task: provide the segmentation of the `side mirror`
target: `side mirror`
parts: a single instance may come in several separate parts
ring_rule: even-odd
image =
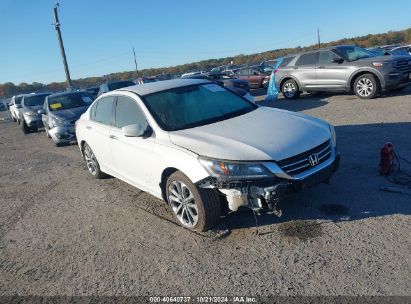
[[[344,59],[340,58],[336,58],[334,59],[330,62],[335,63],[336,63],[340,64],[344,62]]]
[[[45,109],[39,109],[37,112],[39,115],[46,114],[46,113]]]
[[[131,124],[133,125],[129,125],[122,127],[122,132],[124,136],[129,137],[143,137],[151,135],[152,130],[150,126],[148,124],[144,126],[140,124]]]

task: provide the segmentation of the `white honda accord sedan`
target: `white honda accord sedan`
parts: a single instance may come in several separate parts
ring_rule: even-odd
[[[98,97],[76,123],[76,134],[79,146],[90,173],[98,179],[107,174],[120,179],[167,202],[179,222],[185,227],[199,231],[206,231],[218,222],[223,209],[235,211],[241,206],[246,206],[256,211],[266,211],[277,214],[279,210],[277,206],[278,201],[288,193],[328,181],[338,167],[339,159],[334,128],[325,121],[301,114],[256,105],[236,94],[214,83],[195,79],[179,79],[132,86],[109,92]]]

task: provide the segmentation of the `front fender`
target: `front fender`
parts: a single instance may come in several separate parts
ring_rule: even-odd
[[[349,85],[351,89],[351,85],[356,77],[357,77],[357,75],[364,73],[371,73],[375,75],[378,79],[382,88],[386,87],[385,86],[385,82],[384,78],[378,70],[374,68],[369,67],[365,67],[357,70],[350,76],[349,81]]]

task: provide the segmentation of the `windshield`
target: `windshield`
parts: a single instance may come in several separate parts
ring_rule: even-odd
[[[86,106],[88,106],[92,103],[93,99],[91,95],[87,93],[83,93],[79,94],[76,94],[64,95],[53,97],[49,97],[48,102],[49,107],[50,111],[55,111],[68,109]]]
[[[375,57],[375,55],[371,52],[365,49],[359,47],[353,46],[343,46],[341,47],[337,47],[336,50],[338,54],[348,61],[355,61],[361,59],[373,57]]]
[[[36,95],[28,96],[24,97],[24,106],[29,106],[27,107],[34,106],[38,106],[43,105],[45,98],[50,94],[40,94]]]
[[[204,84],[202,85],[195,85],[177,88],[148,95],[143,98],[144,102],[150,112],[159,125],[166,131],[173,131],[185,129],[208,124],[227,119],[247,113],[258,107],[235,94],[215,84]]]
[[[23,96],[19,96],[21,97],[16,97],[15,100],[15,104],[20,105],[22,100]]]
[[[123,82],[117,82],[109,84],[108,85],[109,91],[114,90],[130,86],[134,86],[136,84],[130,81],[125,81]]]

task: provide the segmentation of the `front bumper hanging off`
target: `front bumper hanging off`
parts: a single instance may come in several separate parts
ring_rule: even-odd
[[[274,178],[266,180],[234,181],[220,180],[214,177],[208,177],[196,183],[198,187],[207,188],[216,188],[226,196],[230,210],[235,211],[241,206],[246,206],[256,211],[266,210],[280,216],[281,212],[275,207],[282,197],[288,194],[301,191],[305,188],[311,187],[321,183],[328,183],[333,173],[338,170],[340,159],[340,155],[336,154],[334,159],[330,163],[311,174],[301,179],[296,179]]]

